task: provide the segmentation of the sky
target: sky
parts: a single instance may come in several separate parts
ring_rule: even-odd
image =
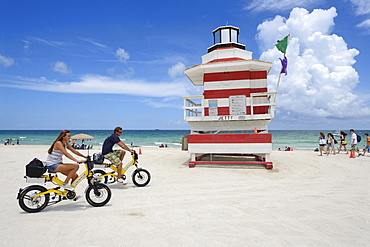
[[[287,50],[288,74],[281,76],[274,117],[268,129],[322,129],[327,130],[370,129],[370,71],[368,67],[370,52],[370,0],[238,0],[226,2],[217,0],[195,1],[144,1],[98,0],[60,1],[38,0],[31,1],[1,0],[0,7],[0,130],[65,129],[112,129],[118,125],[126,129],[191,129],[184,117],[182,96],[201,95],[203,88],[192,84],[183,73],[185,69],[201,63],[201,58],[213,44],[212,31],[220,26],[231,25],[240,28],[239,43],[246,45],[246,50],[253,52],[253,59],[272,62],[273,66],[268,76],[269,91],[275,91],[279,73],[281,54],[273,45],[290,33],[289,45]]]

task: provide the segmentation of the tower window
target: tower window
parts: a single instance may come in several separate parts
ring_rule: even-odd
[[[236,28],[231,26],[226,26],[224,27],[220,27],[217,29],[213,31],[214,39],[214,44],[223,43],[230,43],[230,42],[234,43],[238,43],[238,39],[239,29]]]

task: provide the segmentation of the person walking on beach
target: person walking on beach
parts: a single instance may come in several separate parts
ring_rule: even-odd
[[[339,132],[341,133],[340,139],[337,140],[340,141],[340,145],[338,149],[338,155],[339,153],[342,149],[343,146],[344,148],[344,152],[345,150],[347,155],[348,154],[347,143],[345,140],[345,139],[347,135],[348,134],[343,131]]]
[[[368,133],[363,134],[365,135],[366,145],[364,149],[363,148],[363,153],[362,155],[364,156],[366,152],[366,150],[369,154],[370,144],[370,138]]]
[[[60,172],[66,176],[67,176],[63,183],[62,188],[69,190],[73,190],[73,188],[68,184],[70,179],[72,184],[78,176],[76,172],[79,168],[78,163],[83,163],[83,161],[77,159],[67,152],[67,149],[73,153],[84,158],[88,157],[84,155],[75,150],[69,143],[71,135],[69,130],[63,130],[56,139],[48,150],[48,154],[46,162],[47,168],[49,172]],[[62,163],[62,159],[63,155],[72,160],[76,162],[76,163]]]
[[[122,133],[122,128],[120,127],[116,127],[113,134],[105,139],[105,140],[102,147],[102,153],[103,157],[108,159],[113,164],[118,168],[117,170],[118,182],[124,184],[128,184],[125,180],[121,178],[122,166],[123,165],[122,160],[123,160],[126,153],[124,150],[128,151],[129,152],[133,153],[133,150],[129,148],[126,144],[121,141],[119,137]],[[113,146],[116,144],[122,148],[123,150],[114,150],[113,152]]]
[[[355,129],[350,129],[351,137],[351,153],[352,151],[354,155],[354,152],[357,152],[359,155],[359,152],[357,150],[357,135],[354,130]]]
[[[328,133],[327,138],[328,136],[327,147],[326,154],[328,155],[332,152],[334,156],[335,154],[335,149],[334,147],[335,141],[334,137],[332,133]]]
[[[323,151],[325,146],[326,146],[325,134],[322,132],[320,132],[320,137],[318,138],[320,150],[320,155],[318,156],[322,156]],[[324,154],[326,154],[325,152]]]

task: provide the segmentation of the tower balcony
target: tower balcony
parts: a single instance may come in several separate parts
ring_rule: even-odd
[[[251,93],[249,97],[238,102],[243,103],[242,107],[238,106],[239,112],[234,110],[235,105],[231,104],[233,98],[220,100],[213,106],[211,100],[205,100],[203,96],[183,96],[184,102],[184,120],[187,121],[192,128],[192,131],[221,131],[226,130],[233,131],[260,129],[267,129],[267,125],[274,117],[275,102],[277,93],[275,92],[265,92],[261,93]],[[240,110],[244,108],[244,112]]]

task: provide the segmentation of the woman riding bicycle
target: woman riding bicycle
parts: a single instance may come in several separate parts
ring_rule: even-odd
[[[67,176],[62,186],[65,189],[70,190],[74,189],[67,183],[72,179],[71,184],[78,176],[76,172],[79,168],[79,165],[75,163],[63,163],[62,160],[63,155],[72,160],[78,163],[83,163],[83,161],[75,159],[73,156],[68,153],[66,149],[68,149],[75,154],[84,158],[88,157],[84,155],[75,150],[69,143],[71,136],[70,131],[66,130],[62,130],[56,139],[51,146],[48,151],[48,156],[46,162],[47,168],[49,172],[60,172],[66,176]]]

